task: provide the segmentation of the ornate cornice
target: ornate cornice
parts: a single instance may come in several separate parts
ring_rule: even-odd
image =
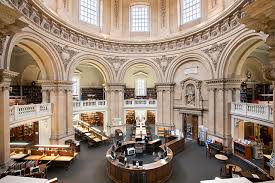
[[[27,24],[18,19],[23,15],[21,13],[1,3],[0,4],[0,45],[0,54],[1,56],[4,48],[4,44],[6,40],[6,36],[9,36],[18,32],[23,28],[27,26]]]
[[[164,73],[168,67],[168,66],[174,59],[175,58],[177,57],[175,56],[168,57],[165,55],[162,56],[157,58],[152,59],[156,62],[157,62],[160,67],[161,68]]]
[[[230,41],[226,41],[228,42],[224,42],[219,44],[216,43],[214,44],[209,48],[203,50],[211,59],[213,64],[215,68],[215,70],[217,69],[217,65],[220,57],[222,53],[222,52],[228,43]]]
[[[159,41],[146,41],[142,42],[124,41],[108,39],[94,35],[90,35],[83,31],[77,28],[67,24],[55,15],[53,14],[44,7],[41,2],[33,0],[21,0],[19,4],[17,0],[5,0],[10,2],[17,10],[23,13],[27,20],[34,23],[32,26],[36,25],[45,31],[63,40],[91,49],[107,52],[114,52],[126,54],[141,53],[160,53],[166,51],[176,51],[188,47],[201,44],[207,42],[228,32],[238,27],[242,13],[242,9],[246,6],[248,0],[239,0],[235,2],[235,6],[231,6],[223,15],[215,19],[200,27],[200,28],[186,34],[176,37],[157,40]]]
[[[66,70],[67,66],[71,60],[72,58],[73,57],[79,53],[81,52],[79,52],[69,48],[68,46],[61,46],[57,44],[51,42],[51,43],[57,51],[59,54],[61,58],[65,68]]]

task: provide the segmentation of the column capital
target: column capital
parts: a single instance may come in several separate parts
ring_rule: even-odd
[[[174,91],[174,89],[175,83],[155,83],[155,86],[157,90],[157,92],[162,91]]]
[[[61,80],[38,80],[36,83],[42,87],[42,91],[68,91],[68,92],[72,91],[72,86],[74,82],[73,81]]]
[[[105,91],[108,92],[112,91],[115,92],[115,91],[120,92],[124,92],[125,87],[126,87],[125,83],[106,83],[105,86]]]
[[[10,84],[13,78],[17,76],[19,73],[8,70],[2,69],[0,69],[0,86],[2,89],[6,89],[8,90],[10,86]]]
[[[239,89],[241,85],[241,83],[246,79],[244,78],[223,78],[221,79],[217,79],[207,80],[206,83],[209,91],[210,90],[216,90],[214,89],[221,90],[226,90]]]

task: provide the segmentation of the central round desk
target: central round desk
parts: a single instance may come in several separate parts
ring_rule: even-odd
[[[120,183],[142,182],[151,183],[162,183],[167,181],[170,176],[172,172],[172,163],[173,153],[170,148],[166,147],[167,157],[156,160],[153,162],[145,164],[141,167],[138,168],[129,162],[127,166],[121,163],[120,163],[118,159],[112,159],[112,153],[122,153],[125,149],[130,148],[135,146],[136,142],[132,141],[127,142],[123,142],[120,147],[112,147],[108,150],[106,154],[107,162],[107,172],[109,177],[113,182]],[[157,151],[161,153],[165,152],[164,147],[156,147],[156,150],[153,151]]]

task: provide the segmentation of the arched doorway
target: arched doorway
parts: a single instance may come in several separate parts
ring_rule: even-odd
[[[104,102],[106,105],[105,99],[105,90],[106,80],[104,75],[100,69],[91,61],[87,60],[82,60],[75,68],[74,73],[72,78],[73,84],[73,91],[72,91],[74,102],[81,102],[85,105],[87,105],[87,110],[83,111],[76,115],[75,114],[74,121],[78,120],[83,121],[87,123],[91,126],[97,128],[102,131],[106,131],[106,123],[105,123],[107,116],[106,117],[107,110],[105,105],[101,106]]]

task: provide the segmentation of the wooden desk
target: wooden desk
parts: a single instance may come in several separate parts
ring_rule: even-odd
[[[267,177],[261,174],[253,174],[250,172],[245,171],[241,171],[240,174],[241,176],[246,178],[250,180],[251,181],[265,181],[269,180]]]
[[[45,161],[51,161],[55,160],[58,156],[45,156],[40,159],[38,160]]]
[[[39,160],[44,156],[40,155],[31,155],[25,158],[23,159],[26,160]]]
[[[6,175],[8,176],[3,177],[5,178],[0,179],[0,183],[45,183],[49,180],[46,179],[38,178],[25,177],[17,176]]]
[[[184,150],[185,140],[184,138],[180,138],[175,136],[175,139],[170,141],[166,143],[166,146],[170,148],[172,150],[173,154],[174,155],[175,155],[183,151]],[[162,147],[163,149],[164,144],[159,147]]]
[[[112,160],[111,158],[111,154],[112,148],[111,148],[107,151],[106,155],[107,161],[107,173],[109,177],[113,182],[118,183],[127,183],[131,182],[131,176],[135,176],[142,175],[146,176],[146,183],[163,183],[167,181],[170,176],[172,172],[172,163],[173,153],[171,149],[167,148],[167,159],[162,159],[152,163],[148,164],[144,164],[142,168],[137,168],[131,164],[130,163],[128,167],[124,167],[126,166],[120,164],[116,158],[116,160]],[[129,146],[134,146],[135,142],[130,141],[132,142],[127,142],[123,143],[121,147],[115,149],[116,153],[119,150],[124,149]]]
[[[24,158],[29,155],[27,154],[22,154],[18,153],[20,154],[12,154],[10,157],[10,159],[17,160],[19,160]]]

